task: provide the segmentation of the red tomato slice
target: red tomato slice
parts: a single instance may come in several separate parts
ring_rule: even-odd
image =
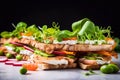
[[[61,51],[53,51],[53,54],[61,56],[66,55],[66,53]]]

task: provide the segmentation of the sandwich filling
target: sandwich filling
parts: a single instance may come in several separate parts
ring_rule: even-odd
[[[111,27],[109,26],[105,29],[106,28],[102,28],[96,25],[90,20],[88,18],[84,18],[84,19],[72,23],[72,31],[68,30],[60,30],[60,25],[58,25],[58,23],[53,22],[51,27],[46,26],[48,25],[44,25],[41,27],[34,25],[28,26],[26,23],[22,22],[18,23],[15,27],[15,30],[11,31],[13,32],[4,31],[0,34],[1,36],[0,42],[2,45],[0,46],[0,50],[4,52],[5,54],[9,52],[10,53],[14,55],[14,57],[18,54],[29,56],[24,60],[29,60],[30,62],[39,64],[42,66],[40,67],[46,69],[63,68],[73,68],[77,67],[77,63],[78,65],[79,63],[81,68],[81,64],[84,69],[88,69],[87,66],[85,68],[83,64],[88,65],[89,65],[89,68],[91,68],[95,65],[97,65],[97,69],[99,64],[100,65],[107,64],[111,62],[112,57],[118,58],[117,53],[114,52],[114,48],[116,47],[116,43],[110,34],[111,30]]]

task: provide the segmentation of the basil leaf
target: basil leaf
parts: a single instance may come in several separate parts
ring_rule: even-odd
[[[90,21],[86,21],[82,27],[82,28],[78,33],[78,35],[82,35],[86,32],[87,33],[94,33],[95,31],[95,27],[94,23]]]
[[[77,34],[82,28],[82,27],[86,21],[90,21],[89,20],[88,18],[84,18],[84,19],[77,21],[73,23],[72,24],[72,29],[73,31],[72,36],[78,35]]]

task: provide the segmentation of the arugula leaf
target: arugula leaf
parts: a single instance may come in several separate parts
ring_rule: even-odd
[[[58,23],[53,22],[52,24],[52,28],[51,26],[49,29],[47,25],[43,25],[41,29],[40,27],[40,29],[42,33],[41,32],[41,37],[42,37],[45,43],[49,43],[53,41],[52,40],[56,39],[56,38],[58,35],[60,31]]]
[[[16,25],[15,30],[12,31],[12,36],[15,37],[21,38],[20,32],[21,34],[23,31],[23,34],[26,30],[27,24],[24,22],[20,22]]]
[[[16,26],[16,30],[19,31],[19,30],[23,32],[26,30],[27,24],[24,22],[19,22]]]

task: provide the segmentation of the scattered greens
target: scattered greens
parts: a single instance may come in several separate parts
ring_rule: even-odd
[[[19,74],[25,75],[26,74],[28,70],[26,68],[22,67],[21,67],[19,71],[21,73]]]
[[[88,76],[96,74],[92,69],[88,69],[90,70],[84,74],[87,76]]]

